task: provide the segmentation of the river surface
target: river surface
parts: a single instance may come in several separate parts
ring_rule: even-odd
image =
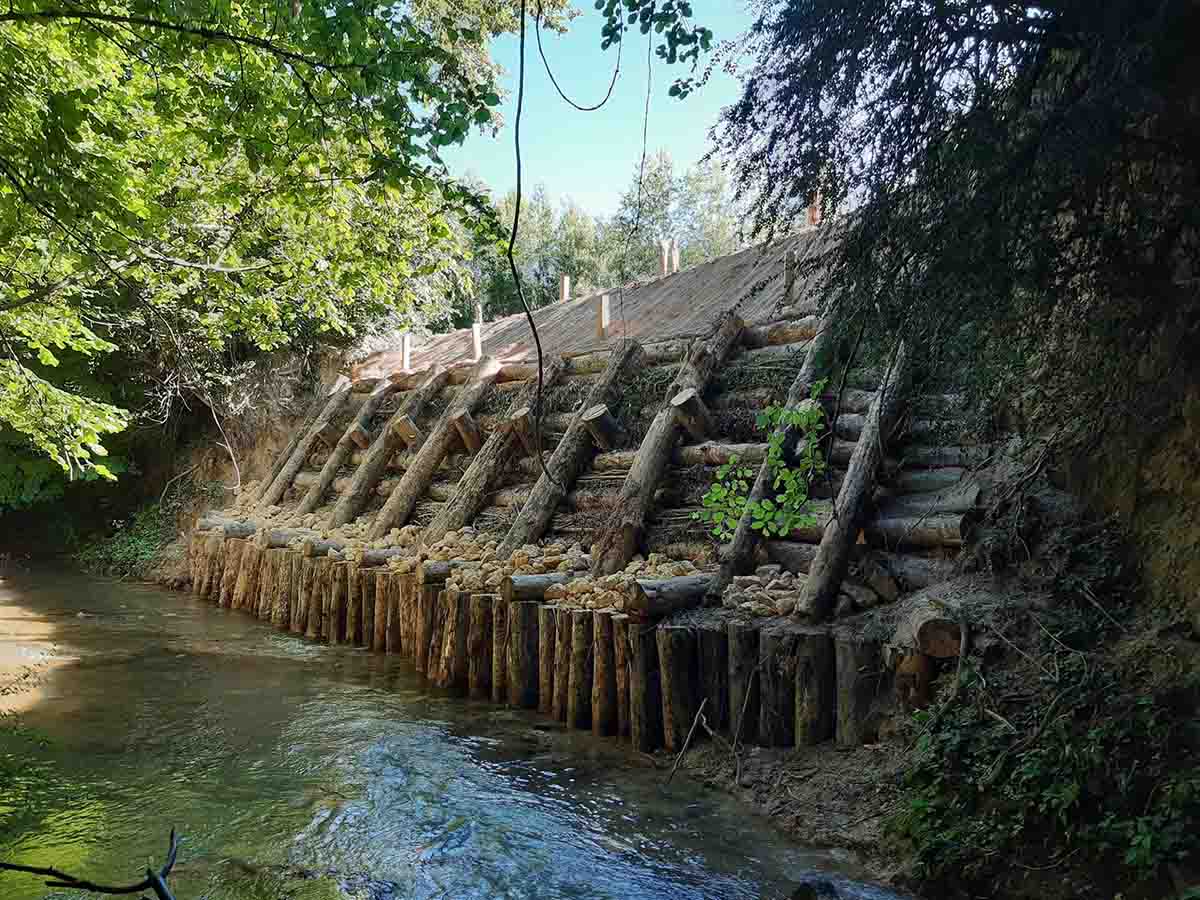
[[[183,835],[180,860],[170,881],[178,899],[372,896],[470,898],[787,898],[798,875],[813,869],[855,874],[845,856],[792,846],[746,807],[681,775],[664,787],[665,774],[617,743],[567,732],[538,715],[473,703],[432,690],[403,662],[359,650],[319,646],[186,595],[64,573],[41,573],[0,579],[0,650],[10,660],[49,660],[16,728],[0,728],[0,860],[59,868],[109,883],[138,880],[147,864],[160,864],[172,826]],[[0,896],[7,900],[77,896],[45,887],[31,876],[0,873]],[[337,874],[312,879],[300,870]]]

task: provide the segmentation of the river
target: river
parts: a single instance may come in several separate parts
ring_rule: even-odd
[[[783,898],[806,869],[856,874],[845,855],[793,846],[746,807],[681,775],[664,787],[665,775],[618,743],[569,732],[535,714],[470,702],[432,690],[403,662],[358,650],[315,645],[240,614],[157,588],[44,572],[0,580],[1,649],[9,663],[46,657],[39,683],[14,727],[0,728],[0,860],[59,868],[105,881],[138,880],[147,865],[160,862],[172,826],[183,835],[180,860],[170,880],[178,900],[364,896],[472,898]],[[58,896],[32,876],[0,872],[0,896],[12,900]]]

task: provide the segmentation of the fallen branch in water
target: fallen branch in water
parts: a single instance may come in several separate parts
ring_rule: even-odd
[[[706,696],[701,703],[684,743],[676,759],[666,783],[669,784],[679,766],[680,762],[687,751],[693,736],[702,718],[704,708],[707,703],[708,698]]]
[[[159,873],[147,868],[146,878],[137,884],[124,886],[106,886],[85,880],[53,868],[27,866],[0,861],[0,871],[11,871],[27,873],[46,877],[52,879],[45,882],[46,886],[68,888],[100,894],[118,895],[133,894],[150,888],[159,900],[175,900],[165,882],[176,861],[179,843],[175,830],[171,829],[170,844],[166,861]]]

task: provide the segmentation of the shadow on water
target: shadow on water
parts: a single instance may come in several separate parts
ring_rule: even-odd
[[[177,897],[219,900],[262,897],[637,898],[790,897],[806,871],[853,877],[858,871],[844,853],[796,848],[744,807],[683,777],[664,789],[662,776],[615,743],[563,731],[535,715],[465,701],[429,690],[404,663],[361,651],[312,645],[245,616],[154,588],[91,580],[62,572],[8,578],[8,599],[53,624],[55,642],[70,663],[47,673],[38,701],[21,716],[25,729],[0,735],[0,859],[131,881],[160,856],[172,825],[185,835],[179,862],[171,878]],[[15,900],[45,897],[47,889],[29,875],[0,875],[0,895]],[[831,896],[887,896],[841,884]]]

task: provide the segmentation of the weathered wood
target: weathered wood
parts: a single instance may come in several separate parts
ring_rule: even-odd
[[[290,486],[295,475],[303,466],[316,442],[341,411],[350,395],[351,391],[348,383],[332,393],[324,405],[320,414],[296,444],[287,460],[281,467],[268,487],[258,499],[259,509],[277,504]]]
[[[402,445],[409,447],[419,446],[423,440],[423,433],[410,414],[402,413],[393,418],[385,426],[386,432],[397,446]]]
[[[813,619],[821,620],[829,618],[835,607],[839,590],[848,570],[857,537],[867,517],[886,447],[900,413],[907,390],[910,364],[906,346],[901,343],[890,373],[872,405],[835,503],[835,513],[825,526],[818,550],[810,566],[797,609]]]
[[[757,743],[760,709],[760,686],[758,672],[759,648],[759,627],[751,623],[740,621],[728,623],[729,696],[730,733],[735,743]]]
[[[666,402],[650,425],[622,487],[619,498],[608,521],[592,544],[593,575],[608,575],[621,571],[637,551],[654,496],[669,463],[678,436],[679,424],[675,409]],[[711,338],[695,345],[687,360],[680,368],[666,397],[671,397],[688,388],[702,391],[740,337],[744,323],[735,313],[728,313],[723,316]]]
[[[567,722],[571,660],[572,638],[573,633],[570,608],[565,607],[556,607],[555,614],[556,636],[552,702],[551,711],[553,718],[561,722]]]
[[[469,642],[470,618],[470,593],[458,591],[444,591],[446,616],[437,685],[442,688],[467,691],[470,665]]]
[[[219,595],[219,605],[224,608],[228,608],[232,605],[239,574],[242,553],[247,541],[230,537],[225,544],[225,563]]]
[[[372,623],[372,631],[371,648],[376,652],[381,653],[386,652],[387,642],[388,610],[388,596],[390,589],[392,573],[386,570],[382,570],[375,573],[375,592],[374,613]]]
[[[960,624],[955,618],[951,607],[935,602],[935,597],[928,597],[924,593],[905,601],[905,605],[890,643],[895,647],[908,648],[927,656],[942,659],[959,657],[962,632]]]
[[[591,723],[593,734],[597,736],[616,735],[618,729],[616,669],[612,613],[597,611],[592,614],[593,628],[592,644],[593,648],[593,677],[591,703],[592,719]]]
[[[498,554],[507,557],[519,547],[536,541],[544,534],[560,502],[571,489],[593,453],[592,439],[580,416],[576,417],[549,459],[530,496],[508,532]],[[644,351],[636,341],[629,341],[612,353],[603,372],[593,385],[584,404],[584,409],[600,404],[614,404],[619,397],[621,379],[644,366]]]
[[[601,403],[591,406],[582,413],[581,420],[591,436],[597,447],[603,450],[611,450],[620,445],[621,435],[620,426],[610,412],[606,404]]]
[[[686,626],[660,625],[656,631],[656,635],[661,675],[664,743],[667,750],[677,752],[681,750],[700,706],[701,700],[698,643],[696,631]]]
[[[257,530],[257,526],[252,523],[238,521],[210,514],[199,518],[192,533],[195,538],[200,532],[219,531],[227,538],[248,538],[253,537]]]
[[[491,434],[457,483],[453,494],[424,531],[423,538],[427,544],[436,543],[449,531],[458,529],[472,522],[486,504],[488,495],[494,488],[505,467],[509,465],[520,440],[519,434],[513,427],[502,427]],[[561,379],[566,367],[562,360],[554,360],[545,366],[543,374],[543,390],[547,390]],[[537,386],[535,378],[533,383],[523,387],[519,402],[532,403],[536,401]]]
[[[663,745],[663,705],[658,651],[654,628],[631,622],[628,629],[630,713],[630,737],[634,748],[642,752],[651,752]]]
[[[233,609],[248,610],[251,605],[251,600],[257,596],[257,589],[262,553],[262,549],[252,543],[247,542],[243,548],[239,568],[239,574],[234,594]]]
[[[401,408],[396,411],[382,429],[379,436],[366,453],[352,479],[350,486],[340,497],[330,518],[332,528],[344,525],[354,520],[366,506],[378,483],[382,478],[392,456],[405,440],[404,436],[396,431],[395,425],[402,419],[416,417],[420,412],[446,384],[448,373],[444,368],[436,365],[431,367],[422,384],[407,396]]]
[[[360,613],[359,618],[359,645],[367,649],[375,649],[374,644],[375,601],[377,584],[377,573],[373,569],[363,568],[360,564],[358,568],[359,598]]]
[[[670,405],[675,411],[677,420],[692,439],[698,442],[705,442],[716,431],[710,411],[704,403],[698,390],[692,386],[681,391],[671,398]]]
[[[422,584],[418,587],[418,599],[415,636],[414,663],[416,670],[422,674],[427,674],[430,662],[430,649],[434,634],[438,629],[438,618],[437,599],[442,587],[436,583]]]
[[[765,347],[795,344],[810,340],[815,337],[820,326],[819,317],[810,315],[799,319],[780,321],[764,325],[752,326],[746,328],[742,336],[742,345],[751,350]]]
[[[478,453],[482,447],[483,441],[480,429],[468,410],[460,408],[452,417],[450,421],[457,432],[467,452],[473,454]]]
[[[470,629],[468,639],[469,668],[468,675],[468,691],[470,698],[478,700],[488,700],[491,696],[493,653],[493,596],[484,594],[475,594],[470,597]]]
[[[269,619],[269,608],[275,585],[275,570],[277,563],[276,554],[280,551],[273,551],[264,547],[261,552],[256,596],[252,599],[250,611],[257,619]]]
[[[362,643],[362,634],[361,571],[357,563],[352,561],[347,563],[346,602],[344,642],[359,647]]]
[[[773,486],[774,474],[764,455],[760,469],[748,498],[747,508],[739,520],[734,536],[724,553],[720,570],[709,589],[709,596],[716,600],[736,575],[746,574],[753,569],[755,551],[760,535],[751,528],[751,509],[765,497]],[[816,384],[831,371],[837,352],[832,315],[825,315],[817,328],[817,332],[808,347],[803,365],[790,386],[784,406],[788,408],[796,408],[810,397]],[[785,454],[793,452],[801,436],[796,429],[788,427],[777,431],[774,436],[782,438]]]
[[[771,625],[761,628],[759,636],[760,711],[758,737],[763,746],[793,746],[795,741],[796,700],[795,702],[797,636],[793,627],[786,625]]]
[[[536,440],[532,407],[527,404],[517,408],[510,413],[505,423],[505,427],[514,437],[519,444],[524,455],[528,457],[536,457],[538,453],[538,444]]]
[[[574,609],[570,611],[571,627],[571,647],[567,707],[567,726],[575,729],[590,730],[592,723],[591,706],[594,658],[592,642],[593,634],[592,614],[589,610]]]
[[[795,716],[794,737],[797,746],[815,745],[833,738],[835,731],[837,696],[835,654],[832,636],[827,629],[798,627],[794,630],[797,636],[795,674]]]
[[[510,640],[509,623],[509,604],[500,597],[494,597],[492,603],[493,622],[492,635],[492,679],[491,694],[493,703],[501,704],[506,702],[508,694],[508,649]]]
[[[290,626],[290,631],[295,634],[307,634],[308,615],[311,604],[311,594],[315,590],[317,582],[317,559],[301,555],[301,574],[300,589],[297,596],[296,603]]]
[[[386,613],[385,652],[390,655],[403,655],[406,651],[403,638],[404,626],[404,616],[403,609],[406,598],[414,588],[411,577],[395,572],[389,572],[387,580]]]
[[[329,594],[330,598],[329,614],[324,631],[326,640],[331,646],[345,643],[349,562],[336,562],[331,565]]]
[[[617,737],[628,737],[630,732],[630,698],[629,694],[630,662],[629,635],[630,619],[628,615],[618,613],[612,616],[614,656],[614,664],[616,687]]]
[[[458,435],[453,421],[463,411],[470,412],[474,410],[495,380],[501,364],[493,357],[485,357],[479,361],[473,372],[472,379],[460,389],[451,405],[417,452],[400,481],[374,519],[368,535],[373,539],[381,538],[393,527],[405,524]]]
[[[542,604],[538,610],[538,628],[539,636],[538,669],[539,673],[538,710],[544,714],[551,714],[553,710],[556,641],[557,635],[557,620],[558,608]],[[506,602],[512,602],[512,595],[506,592],[505,596]]]
[[[385,379],[372,391],[348,426],[336,441],[317,478],[297,505],[295,513],[299,515],[310,513],[319,507],[340,469],[348,462],[356,446],[366,450],[370,446],[369,429],[380,407],[396,390],[396,386]]]
[[[208,560],[208,568],[204,583],[203,598],[208,599],[218,599],[225,565],[225,539],[223,534],[219,532],[208,535],[206,541],[206,553]]]
[[[701,624],[697,629],[700,697],[702,701],[706,699],[705,712],[706,722],[715,730],[726,731],[729,724],[729,671],[728,634],[724,623],[715,621]]]
[[[289,610],[291,587],[291,553],[285,549],[277,549],[268,552],[276,554],[274,569],[275,582],[271,598],[269,612],[269,620],[274,627],[286,629]]]
[[[882,659],[881,646],[878,642],[866,641],[855,635],[837,633],[835,637],[837,700],[836,742],[838,746],[850,748],[874,741],[878,736],[879,716],[879,704],[885,696],[885,683],[887,672]]]
[[[287,620],[280,623],[281,628],[290,631],[296,631],[296,618],[299,614],[299,602],[303,581],[303,556],[297,550],[287,550],[287,557],[289,564],[290,584],[285,615]]]
[[[292,437],[282,452],[278,454],[270,472],[259,484],[255,492],[255,503],[260,502],[264,493],[269,489],[282,469],[292,457],[300,441],[308,432],[326,404],[331,394],[344,384],[344,379],[340,379],[328,393],[319,387],[310,403],[303,420],[298,427],[292,430]]]
[[[535,575],[515,575],[506,577],[501,583],[501,593],[507,602],[514,602],[531,600],[544,601],[546,589],[554,585],[564,584],[578,576],[573,573],[551,573]]]
[[[692,575],[663,579],[638,579],[626,589],[625,612],[648,618],[662,617],[681,610],[701,605],[712,579],[712,575]]]
[[[509,704],[521,708],[536,709],[538,705],[538,604],[530,600],[510,604],[509,609],[508,682],[507,687]]]

